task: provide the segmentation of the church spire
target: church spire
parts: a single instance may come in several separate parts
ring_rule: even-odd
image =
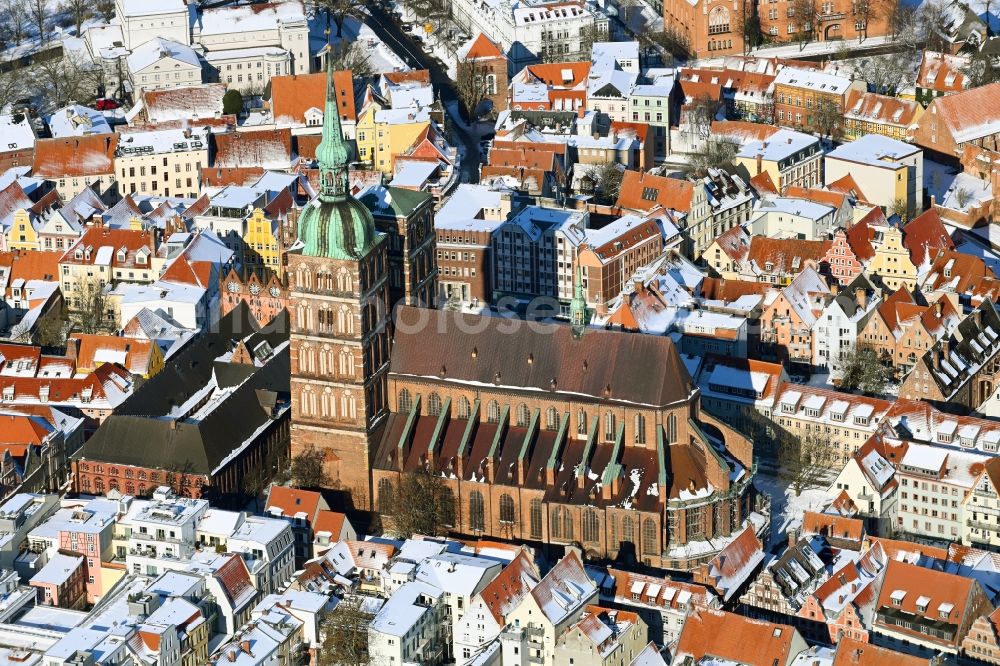
[[[328,37],[326,53],[326,65],[327,85],[322,138],[316,152],[321,178],[321,198],[328,199],[344,197],[348,191],[348,167],[350,156],[350,150],[343,138],[336,91],[334,85],[332,48]]]
[[[576,271],[575,288],[574,297],[570,304],[570,316],[574,339],[575,338],[579,339],[584,333],[586,326],[586,302],[583,285],[582,276],[582,269],[578,262]]]

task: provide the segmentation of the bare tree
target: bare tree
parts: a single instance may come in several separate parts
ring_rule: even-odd
[[[807,489],[824,486],[837,455],[837,445],[830,437],[814,429],[797,436],[786,433],[780,437],[778,450],[779,468],[779,475],[789,483],[797,496]]]
[[[331,484],[331,480],[325,469],[325,457],[323,452],[310,446],[291,458],[291,475],[296,485],[306,488],[316,488],[327,487]]]
[[[907,73],[906,65],[907,53],[896,52],[877,55],[854,61],[853,68],[856,77],[864,80],[874,92],[890,96],[895,96],[901,88]]]
[[[458,63],[455,85],[458,99],[466,118],[471,122],[477,121],[480,104],[488,97],[488,81],[487,76],[491,70],[486,66],[477,64],[475,60],[465,60]]]
[[[346,666],[366,666],[371,663],[369,652],[369,626],[373,616],[363,611],[358,599],[344,599],[332,610],[321,617],[320,626],[323,641],[317,656],[320,664],[336,664]]]
[[[944,52],[950,51],[950,39],[942,31],[944,26],[950,25],[949,12],[949,4],[944,0],[926,0],[920,4],[919,13],[917,20],[918,34],[923,41],[925,50]]]
[[[719,101],[703,94],[684,106],[684,115],[688,125],[702,142],[708,141],[711,137],[711,127],[716,118],[720,105]]]
[[[740,145],[733,141],[726,139],[711,139],[702,144],[702,148],[690,156],[687,170],[689,175],[696,176],[705,176],[710,168],[718,168],[728,171],[732,170]]]
[[[968,63],[962,69],[970,88],[979,87],[1000,81],[1000,67],[990,55],[978,50],[970,55]]]
[[[27,323],[22,320],[11,327],[7,339],[13,342],[24,343],[32,343],[32,327]]]
[[[93,0],[63,0],[60,10],[68,14],[73,19],[77,36],[80,36],[83,22],[90,17],[94,7]]]
[[[68,54],[62,58],[42,61],[33,66],[31,81],[33,87],[32,94],[38,101],[39,110],[48,113],[74,102],[89,105],[95,100],[105,84],[103,68],[82,60],[76,56]]]
[[[253,465],[244,473],[242,481],[242,489],[245,495],[253,500],[255,513],[260,511],[260,496],[267,487],[270,480],[270,471],[263,465]]]
[[[919,40],[919,19],[920,13],[917,6],[900,0],[890,0],[890,4],[887,10],[888,26],[893,42],[905,44],[915,50]]]
[[[440,476],[431,473],[423,468],[416,471],[403,474],[398,481],[393,493],[393,508],[392,523],[395,533],[402,538],[409,538],[416,534],[432,536],[444,536],[454,524],[456,512],[455,499],[451,489]]]
[[[790,18],[794,19],[796,27],[796,35],[795,39],[800,43],[800,50],[804,48],[812,39],[817,17],[817,11],[815,0],[791,0],[790,6],[791,14]]]
[[[333,68],[337,71],[350,71],[355,78],[367,78],[375,73],[371,63],[370,54],[357,42],[342,40],[331,47],[327,57],[332,58]]]
[[[97,333],[116,332],[120,327],[118,321],[118,314],[105,286],[93,278],[79,280],[76,286],[72,317],[83,333]]]
[[[93,3],[94,10],[99,17],[106,22],[110,22],[115,13],[115,0],[94,0]]]
[[[868,27],[873,21],[877,22],[888,18],[892,10],[891,3],[898,1],[896,0],[857,0],[854,9],[854,19],[856,23],[860,23],[862,26],[858,33],[858,40],[859,44],[868,37]]]
[[[973,192],[966,188],[959,188],[955,193],[957,203],[962,210],[973,200]]]
[[[30,96],[30,92],[28,88],[29,78],[26,70],[19,65],[20,60],[14,60],[9,63],[10,69],[4,72],[0,72],[0,109],[6,108],[7,106],[15,103],[20,100]],[[20,117],[14,120],[20,123]]]
[[[357,0],[314,0],[317,10],[324,12],[326,16],[326,28],[331,31],[334,25],[336,28],[334,36],[339,38],[343,36],[343,28],[346,21],[350,16],[362,22],[366,16],[363,10],[364,3]]]
[[[608,162],[598,165],[591,165],[587,173],[592,181],[599,200],[609,205],[614,203],[618,198],[620,192],[624,171],[621,165],[613,162]]]
[[[25,37],[25,27],[28,21],[28,7],[24,0],[0,0],[0,14],[2,14],[3,22],[7,29],[11,38],[15,45],[20,45]]]
[[[663,31],[658,31],[645,27],[637,33],[641,44],[647,47],[652,47],[668,54],[673,58],[686,59],[691,55],[691,46],[689,37],[682,31],[671,25],[665,25]]]
[[[65,347],[68,325],[68,314],[64,306],[60,305],[43,314],[38,320],[36,328],[36,342],[43,347],[60,348]]]
[[[813,131],[824,137],[835,140],[841,135],[843,127],[843,112],[838,104],[829,99],[818,100],[810,118],[810,123]]]
[[[882,395],[893,376],[893,370],[884,364],[875,349],[866,345],[854,345],[840,354],[841,371],[840,388],[845,391],[858,391],[872,395]]]
[[[752,49],[760,45],[763,41],[763,34],[759,15],[757,11],[756,3],[749,0],[740,0],[740,19],[736,25],[736,29],[742,42],[744,55],[748,55]]]
[[[28,3],[28,11],[30,15],[31,21],[38,32],[40,44],[45,44],[47,40],[46,30],[46,22],[49,17],[49,13],[46,0],[22,0]]]

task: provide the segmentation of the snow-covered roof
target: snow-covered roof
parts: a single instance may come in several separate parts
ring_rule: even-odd
[[[782,84],[804,88],[820,92],[842,95],[851,87],[852,82],[850,78],[827,73],[820,71],[785,66],[776,75],[774,83],[778,85]]]
[[[782,161],[808,148],[812,147],[819,151],[819,139],[813,136],[792,130],[781,129],[765,139],[749,141],[743,145],[738,153],[738,157],[754,159],[759,155],[764,161]]]
[[[19,121],[15,121],[14,116],[10,114],[2,114],[0,118],[0,153],[11,151],[29,149],[35,145],[36,137],[30,122],[25,114],[19,115]]]
[[[119,6],[124,16],[128,17],[153,15],[167,13],[187,13],[187,9],[185,0],[120,0]]]
[[[140,72],[162,59],[171,58],[195,67],[200,67],[200,62],[196,53],[190,46],[174,41],[162,38],[155,38],[135,48],[127,59],[128,67],[131,72]]]
[[[111,133],[112,129],[104,115],[95,109],[73,104],[58,110],[49,117],[47,121],[52,137],[56,138],[72,136],[81,136],[95,134]]]
[[[194,128],[192,129],[175,129],[157,130],[129,133],[121,135],[116,153],[116,157],[147,154],[155,154],[201,150],[208,150],[208,134],[205,128]]]
[[[274,30],[282,24],[305,22],[306,18],[302,0],[288,0],[284,2],[266,4],[218,7],[204,10],[195,21],[195,30],[202,36]]]
[[[879,134],[868,134],[857,139],[840,145],[828,154],[826,158],[835,159],[841,159],[873,166],[889,168],[895,170],[902,166],[899,160],[922,152],[919,147]]]
[[[914,468],[935,473],[939,472],[947,459],[949,452],[944,449],[932,446],[915,445],[908,447],[900,463],[901,466]]]

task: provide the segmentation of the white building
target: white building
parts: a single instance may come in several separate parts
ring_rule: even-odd
[[[157,37],[136,47],[125,60],[131,85],[133,99],[139,100],[144,91],[156,89],[186,87],[202,83],[202,64],[195,50],[185,43]]]
[[[805,199],[784,197],[774,197],[762,200],[750,223],[750,235],[774,238],[788,238],[810,240],[823,240],[835,227],[837,210],[831,206]]]
[[[601,34],[607,34],[607,19],[580,1],[564,2],[552,0],[456,0],[451,6],[453,18],[471,34],[483,33],[507,53],[512,70],[518,73],[525,65],[537,62],[544,54],[554,58],[582,54],[587,50],[586,31],[592,29]]]
[[[409,582],[395,591],[371,622],[369,629],[369,653],[380,656],[387,664],[436,663],[443,658],[445,629],[447,622],[445,595],[440,589],[422,582]]]
[[[115,4],[117,21],[122,28],[125,49],[131,50],[151,40],[161,38],[175,41],[190,46],[189,11],[185,0],[116,0]]]
[[[201,169],[209,165],[209,136],[207,128],[197,128],[157,130],[122,134],[115,153],[115,167],[120,194],[144,194],[196,198],[201,191]]]
[[[302,0],[286,0],[285,2],[257,5],[238,5],[217,7],[203,10],[194,16],[191,27],[192,41],[204,48],[206,58],[211,64],[215,51],[224,53],[219,61],[225,62],[238,56],[232,51],[245,51],[243,71],[256,77],[258,70],[265,75],[265,82],[274,74],[307,74],[310,70],[309,30]],[[267,70],[267,63],[272,62],[261,54],[260,49],[273,46],[286,52],[284,63],[291,62],[291,71],[283,63],[281,72]]]
[[[815,322],[813,328],[813,366],[820,368],[828,368],[832,374],[839,375],[842,366],[841,357],[857,343],[858,334],[876,310],[881,301],[876,295],[875,289],[863,274],[853,282],[829,300],[822,314]]]

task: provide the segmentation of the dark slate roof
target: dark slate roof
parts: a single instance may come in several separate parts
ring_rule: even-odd
[[[1000,317],[991,301],[986,299],[957,325],[956,329],[948,338],[940,340],[924,354],[924,360],[933,378],[945,396],[952,396],[972,377],[976,376],[980,368],[1000,352]],[[938,368],[934,366],[935,356],[938,361]]]
[[[245,307],[241,307],[219,322],[215,330],[201,335],[159,373],[147,381],[120,409],[108,417],[74,457],[81,459],[210,475],[235,450],[249,439],[278,413],[277,407],[288,402],[290,379],[290,358],[288,346],[281,346],[287,339],[287,325],[261,331]],[[236,387],[201,419],[171,418],[171,412],[214,380],[221,387]],[[277,352],[262,366],[235,364],[215,360],[228,352],[248,333],[252,342],[267,340]]]
[[[395,312],[396,325],[390,372],[397,375],[424,376],[456,382],[476,382],[491,385],[546,391],[554,390],[602,400],[621,401],[660,406],[688,400],[694,386],[672,341],[668,337],[589,328],[580,339],[574,339],[570,325],[534,322],[401,306]]]
[[[403,218],[407,217],[433,197],[426,192],[391,186],[374,186],[361,193],[359,200],[375,215]]]
[[[209,381],[216,369],[215,359],[233,351],[240,341],[245,340],[246,348],[253,350],[260,342],[266,341],[275,349],[288,338],[288,313],[282,312],[264,329],[258,324],[247,306],[242,303],[209,330],[201,334],[180,352],[155,376],[141,385],[116,411],[116,415],[141,415],[160,416],[169,412],[171,408],[182,404]],[[240,381],[248,370],[240,365],[226,363],[217,374],[220,385],[225,386]],[[286,380],[284,391],[288,390]]]

